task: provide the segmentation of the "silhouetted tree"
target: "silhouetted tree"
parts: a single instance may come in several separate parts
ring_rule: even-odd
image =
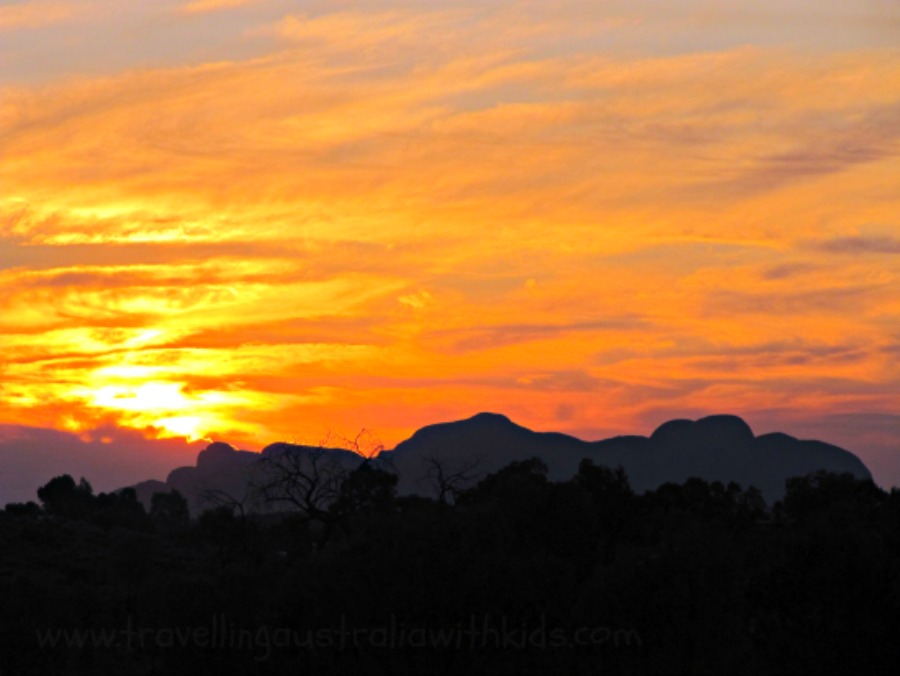
[[[286,447],[261,458],[254,476],[252,487],[258,499],[265,503],[293,508],[309,519],[329,520],[328,507],[340,496],[341,486],[348,475],[348,470],[337,456],[323,448],[298,447]]]
[[[333,505],[332,511],[337,514],[346,514],[364,510],[380,509],[389,505],[394,500],[398,479],[397,475],[373,467],[370,461],[366,459],[356,470],[352,471],[342,483],[340,489],[340,495]]]
[[[540,459],[535,457],[522,461],[515,461],[495,473],[489,475],[482,480],[473,488],[465,492],[466,500],[478,501],[483,499],[516,500],[520,499],[523,495],[546,486],[548,469],[546,463]]]
[[[582,535],[597,549],[605,561],[609,562],[615,554],[615,548],[633,528],[635,511],[635,496],[622,466],[614,468],[594,464],[591,459],[585,458],[580,463],[579,470],[572,483],[588,496],[590,515],[583,517],[582,522],[586,530]]]
[[[839,508],[845,510],[852,508],[860,510],[870,510],[883,502],[889,497],[870,480],[861,480],[848,473],[839,474],[825,471],[820,471],[810,475],[788,479],[786,483],[786,492],[782,504],[787,517],[800,519],[807,518],[815,514]]]
[[[598,503],[625,503],[635,496],[622,465],[612,469],[608,467],[595,465],[592,459],[585,458],[581,461],[575,480],[582,487],[589,492]]]
[[[258,518],[254,515],[247,514],[239,515],[230,505],[222,505],[204,511],[197,520],[197,527],[202,537],[213,543],[216,547],[220,564],[229,562],[240,556],[258,562],[265,553],[266,543],[262,535],[263,531]]]
[[[177,526],[186,524],[189,519],[189,508],[186,498],[175,488],[167,492],[158,492],[153,494],[151,501],[150,517],[159,524],[166,526]]]
[[[469,487],[481,475],[477,470],[480,460],[453,460],[436,455],[432,455],[422,459],[425,466],[425,473],[419,480],[419,485],[427,487],[436,497],[441,504],[453,504],[461,492]]]
[[[149,527],[146,510],[138,498],[135,489],[128,487],[109,493],[100,493],[95,500],[91,520],[106,527],[119,526],[130,528],[144,529]]]
[[[244,495],[239,497],[225,490],[216,488],[206,488],[201,491],[200,496],[201,500],[210,507],[205,511],[220,511],[224,509],[236,516],[241,520],[245,520],[257,501],[256,497],[251,490],[245,491]]]
[[[482,509],[481,518],[492,522],[501,530],[497,535],[505,541],[511,542],[516,551],[530,551],[540,546],[544,533],[543,525],[547,523],[551,491],[547,476],[548,469],[545,463],[537,457],[515,462],[482,479],[475,487],[461,493],[457,504],[462,507]]]
[[[254,500],[262,506],[281,511],[286,510],[291,512],[290,522],[296,526],[300,535],[312,543],[314,549],[322,548],[331,538],[335,527],[337,516],[332,507],[341,496],[342,486],[349,475],[349,467],[339,454],[322,447],[286,446],[272,450],[261,458],[255,469],[251,482],[251,490]]]
[[[4,513],[8,516],[13,517],[32,517],[37,516],[43,513],[43,511],[39,505],[32,501],[29,501],[25,503],[8,503],[5,507]]]
[[[65,474],[52,479],[37,491],[38,498],[42,501],[46,513],[77,518],[86,515],[90,510],[93,499],[93,490],[89,482],[83,476],[77,485],[71,475]]]
[[[352,439],[341,436],[334,436],[329,433],[328,437],[319,445],[325,447],[331,445],[330,441],[332,438],[336,439],[338,446],[351,452],[366,460],[370,460],[376,457],[384,450],[384,446],[373,434],[370,430],[364,428]]]

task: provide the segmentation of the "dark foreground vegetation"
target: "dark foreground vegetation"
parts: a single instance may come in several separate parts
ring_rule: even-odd
[[[1,674],[344,674],[893,673],[900,660],[900,491],[887,492],[847,475],[821,474],[790,480],[784,500],[769,508],[754,489],[694,480],[635,496],[624,474],[585,462],[571,482],[551,483],[540,460],[512,464],[464,492],[442,485],[441,500],[395,497],[395,477],[366,463],[342,479],[330,503],[279,514],[257,514],[227,499],[193,520],[178,493],[157,494],[147,511],[131,490],[95,495],[87,482],[58,476],[37,491],[41,503],[11,504],[0,515]]]

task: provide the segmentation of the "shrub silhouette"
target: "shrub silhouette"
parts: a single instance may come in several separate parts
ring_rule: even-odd
[[[390,505],[395,497],[398,479],[396,475],[377,468],[373,468],[369,460],[364,460],[357,469],[351,472],[341,484],[339,497],[332,507],[332,511],[338,514],[343,514],[374,509],[382,509]]]
[[[16,518],[17,517],[25,518],[38,516],[44,512],[39,505],[32,501],[28,501],[27,503],[9,503],[5,506],[4,513],[8,516]]]
[[[189,510],[187,500],[178,490],[174,489],[170,491],[154,493],[151,499],[150,517],[159,524],[165,526],[172,526],[187,525],[189,518]]]
[[[62,516],[75,517],[75,518],[84,516],[90,512],[93,502],[93,489],[83,476],[77,485],[70,475],[66,474],[53,478],[36,492],[47,513]]]

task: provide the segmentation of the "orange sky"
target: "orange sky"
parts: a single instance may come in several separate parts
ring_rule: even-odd
[[[883,484],[900,484],[900,49],[900,10],[894,2],[781,1],[355,2],[204,0],[137,3],[120,0],[29,0],[0,4],[0,423],[83,432],[112,424],[151,435],[225,439],[253,450],[279,439],[315,443],[331,431],[350,436],[365,426],[389,447],[421,425],[493,409],[529,427],[595,438],[625,432],[646,434],[665,419],[728,411],[745,417],[757,433],[778,429],[841,444],[860,455]]]

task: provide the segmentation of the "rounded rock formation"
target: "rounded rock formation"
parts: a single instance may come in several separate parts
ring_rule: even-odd
[[[221,464],[228,461],[232,455],[236,452],[235,448],[224,442],[213,442],[206,449],[198,454],[197,463],[197,468],[203,468]]]

